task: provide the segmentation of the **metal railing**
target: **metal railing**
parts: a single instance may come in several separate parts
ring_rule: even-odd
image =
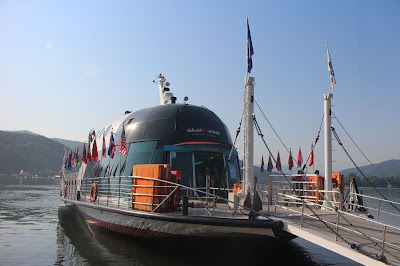
[[[350,202],[347,203],[347,208],[350,209],[354,210],[363,207],[368,209],[368,211],[373,211],[376,216],[376,221],[380,222],[381,215],[382,213],[389,218],[386,220],[399,219],[400,219],[400,214],[396,209],[396,213],[394,212],[389,211],[389,209],[395,210],[394,206],[397,206],[398,209],[400,209],[400,203],[398,202],[387,200],[380,198],[363,194],[358,193],[354,193],[350,192],[348,196],[349,197],[353,196],[354,198],[358,196],[361,196],[364,200],[364,202],[367,198],[369,202],[368,206],[364,205],[359,205],[356,200],[354,203]],[[381,208],[384,207],[381,205],[385,205],[385,209]],[[373,207],[376,206],[378,207]]]
[[[388,229],[391,229],[395,235],[400,235],[400,227],[381,222],[352,213],[333,208],[328,205],[322,205],[306,199],[301,200],[301,198],[293,195],[289,195],[285,193],[277,193],[274,204],[274,217],[277,213],[277,208],[282,207],[290,211],[300,215],[300,222],[299,226],[303,227],[304,216],[313,219],[319,219],[314,214],[306,213],[305,210],[306,205],[313,207],[318,207],[325,210],[336,211],[336,221],[334,222],[323,219],[323,222],[335,228],[336,231],[335,236],[335,241],[338,241],[339,229],[354,234],[363,236],[370,241],[376,246],[381,249],[381,255],[390,254],[396,261],[400,262],[400,258],[394,255],[392,251],[388,251],[388,247],[396,251],[397,255],[400,251],[400,245],[398,244],[387,241],[386,237]],[[382,228],[382,233],[381,237],[378,237],[366,234],[357,229],[357,225],[354,221],[358,220],[368,224],[369,223],[374,224],[376,228]],[[288,201],[291,201],[299,203],[297,207],[301,206],[301,210],[294,208],[289,208]],[[347,221],[346,217],[354,218],[350,224],[344,223],[340,224],[340,216]],[[377,200],[381,200],[379,198],[368,196]],[[366,195],[357,194],[364,197]],[[390,213],[393,215],[400,216],[396,214]],[[376,245],[380,242],[380,246]],[[400,203],[394,202],[392,202],[398,204]]]
[[[66,198],[72,200],[78,200],[77,195],[79,190],[79,201],[86,202],[91,202],[90,196],[92,184],[97,184],[97,198],[91,203],[105,206],[109,206],[114,208],[146,210],[154,212],[168,209],[167,205],[177,190],[191,192],[186,194],[190,200],[194,201],[190,208],[205,210],[204,215],[212,217],[219,217],[246,216],[251,212],[270,220],[269,216],[264,213],[257,212],[237,202],[232,201],[224,197],[225,193],[223,189],[212,187],[208,188],[210,192],[206,192],[204,188],[193,188],[180,184],[165,180],[144,177],[132,176],[114,176],[110,177],[100,177],[88,178],[81,180],[71,180],[66,182],[68,192]],[[137,180],[149,180],[151,185],[137,185]],[[136,197],[147,197],[150,202],[136,201]],[[134,208],[140,206],[148,206],[151,208]],[[231,192],[233,189],[225,189],[226,193]],[[201,212],[196,212],[196,215],[202,215]],[[154,194],[153,190],[158,190],[158,193]],[[150,191],[144,192],[146,188]],[[230,207],[229,203],[235,208]],[[136,188],[140,188],[139,192]],[[169,209],[169,212],[174,210]]]

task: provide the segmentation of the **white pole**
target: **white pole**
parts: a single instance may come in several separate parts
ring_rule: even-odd
[[[244,157],[245,161],[244,172],[244,186],[246,194],[249,192],[248,187],[250,188],[251,198],[253,198],[254,186],[254,168],[253,170],[254,164],[253,158],[254,142],[254,125],[252,116],[254,113],[254,85],[255,77],[246,77],[245,80],[245,146],[245,152]]]
[[[329,93],[328,94],[324,94],[324,107],[325,133],[325,181],[324,190],[327,191],[332,191],[332,147],[331,124],[331,99],[333,98],[333,94]],[[328,201],[332,201],[332,197],[331,193],[325,193],[325,196]]]

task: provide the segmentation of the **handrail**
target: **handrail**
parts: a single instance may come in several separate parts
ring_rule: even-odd
[[[91,183],[93,182],[98,183],[98,192],[104,192],[107,196],[111,195],[111,196],[115,193],[122,194],[131,195],[131,192],[123,192],[119,190],[124,189],[128,189],[128,190],[132,188],[132,184],[123,184],[123,181],[115,184],[111,184],[116,186],[113,188],[103,188],[103,183],[108,187],[113,180],[120,179],[131,179],[136,178],[155,181],[159,182],[191,191],[193,191],[211,217],[215,217],[208,209],[206,205],[200,196],[200,195],[204,195],[213,198],[221,200],[226,204],[231,203],[240,208],[256,214],[267,219],[272,220],[269,216],[264,213],[261,213],[236,202],[230,200],[211,193],[206,192],[199,189],[190,187],[170,181],[166,180],[151,178],[147,177],[131,176],[109,176],[105,177],[92,177],[81,180],[81,188],[82,192],[87,193],[90,189]],[[164,198],[161,202],[157,204],[156,209],[167,200]],[[170,192],[166,197],[169,197],[174,193]],[[104,180],[108,180],[109,178],[110,182],[104,182]],[[125,196],[121,196],[121,198],[128,198]],[[118,195],[118,205],[119,203],[119,197]],[[159,186],[162,187],[168,187],[166,186]],[[217,191],[217,188],[213,189]],[[98,195],[98,199],[99,197],[102,195]],[[111,191],[114,190],[114,193]]]
[[[396,204],[400,206],[400,203],[398,202],[388,200],[376,197],[363,194],[356,193],[352,192],[350,192],[349,195],[351,194],[356,195],[362,196],[364,198],[369,198],[382,201],[389,203]]]
[[[375,241],[382,243],[381,250],[382,248],[382,256],[385,252],[393,256],[396,260],[400,261],[399,259],[386,249],[385,248],[385,244],[393,248],[400,250],[400,246],[387,242],[386,237],[386,232],[387,228],[390,228],[400,232],[400,227],[395,226],[384,223],[377,221],[351,213],[339,210],[334,210],[338,212],[338,217],[340,213],[341,214],[347,215],[352,217],[370,222],[383,227],[384,234],[382,239],[366,235],[369,238]],[[276,208],[278,206],[297,213],[301,213],[301,222],[300,227],[304,226],[303,225],[303,215],[315,219],[319,219],[312,215],[304,213],[304,203],[306,204],[310,203],[310,205],[318,205],[326,209],[333,210],[330,206],[321,205],[304,199],[303,202],[302,210],[301,212],[292,209],[277,205],[278,200],[276,196],[275,207]],[[336,224],[326,220],[324,222],[331,225],[336,225],[336,242],[337,240],[337,232],[339,227],[344,230],[357,234],[361,234],[359,232],[343,226],[339,225],[339,218],[338,218]],[[301,199],[295,196],[282,193],[277,193],[275,196],[279,195],[286,198],[290,198],[299,200]]]

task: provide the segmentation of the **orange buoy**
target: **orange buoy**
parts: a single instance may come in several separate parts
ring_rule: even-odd
[[[97,198],[97,194],[98,190],[97,189],[97,185],[96,183],[92,183],[90,190],[90,198],[91,202],[95,202]]]

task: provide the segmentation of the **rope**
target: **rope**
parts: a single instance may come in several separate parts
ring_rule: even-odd
[[[324,115],[323,113],[322,117],[319,130],[317,134],[317,136],[314,142],[314,144],[311,151],[310,152],[309,156],[308,156],[306,161],[302,169],[303,171],[307,172],[308,169],[307,164],[310,158],[311,154],[312,154],[319,139],[320,134],[324,119]]]
[[[332,232],[336,235],[353,249],[367,256],[382,262],[386,262],[386,257],[382,255],[381,256],[369,252],[364,250],[360,247],[355,244],[351,243],[345,239],[331,227],[327,223],[307,204],[305,200],[300,197],[301,202],[317,217],[319,221],[320,221]],[[366,235],[357,228],[340,213],[336,206],[333,206],[331,202],[327,200],[323,194],[319,194],[324,198],[325,202],[329,203],[331,208],[333,208],[335,212],[337,212],[340,217],[344,220],[357,231],[366,238],[374,244],[379,246],[379,244]],[[276,159],[272,154],[269,147],[265,141],[264,136],[253,113],[253,120],[258,134],[261,138],[264,144],[271,155],[272,159],[276,164]],[[284,172],[280,170],[281,174],[285,177],[286,181],[290,183],[290,182]]]
[[[284,147],[289,154],[289,150],[284,143],[280,137],[277,133],[272,125],[269,121],[260,107],[255,99],[254,100],[254,101],[266,120],[273,131]],[[294,157],[293,159],[296,163],[297,165],[297,161]],[[270,154],[272,154],[271,151]]]
[[[236,134],[235,139],[230,152],[227,162],[224,168],[224,170],[222,176],[220,180],[219,187],[220,190],[221,188],[221,183],[224,191],[227,198],[227,193],[224,181],[223,181],[226,174],[227,169],[230,164],[231,159],[234,148],[239,134],[241,130],[241,127],[243,119],[244,109],[243,110],[241,120],[240,119],[239,125],[236,131]],[[227,185],[228,187],[228,184]]]
[[[340,141],[339,137],[336,132],[335,128],[332,125],[331,127],[332,131],[338,143],[342,148],[353,164],[360,173],[370,185],[383,199],[388,200],[370,181],[363,173],[359,167],[356,164],[347,151],[344,147],[342,142]],[[398,211],[400,212],[400,209],[392,203],[389,200],[388,203]]]
[[[265,119],[277,137],[288,153],[290,153],[289,150],[284,143],[272,125],[269,121],[261,108],[255,99],[254,100],[254,101]],[[306,171],[308,171],[304,169],[308,169],[307,164],[309,160],[311,154],[314,150],[315,148],[315,144],[318,142],[321,130],[323,123],[324,115],[322,115],[322,117],[319,130],[313,146],[313,148],[310,152],[309,156],[308,156],[306,161],[302,168],[303,172]],[[292,158],[297,165],[298,163],[298,162],[292,155]],[[270,152],[269,150],[270,154],[273,154]]]
[[[332,113],[339,124],[350,139],[360,152],[364,157],[377,172],[388,184],[389,185],[395,190],[398,195],[399,196],[400,196],[400,192],[393,187],[390,183],[383,175],[367,157],[362,151],[349,134],[343,126],[339,120],[336,115],[333,114],[333,111]]]

